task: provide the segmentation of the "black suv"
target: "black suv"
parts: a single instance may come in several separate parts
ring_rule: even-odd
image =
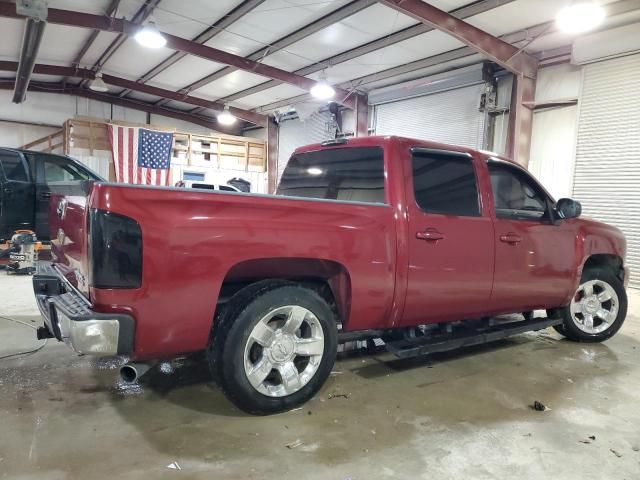
[[[0,147],[0,239],[9,239],[15,230],[22,229],[34,230],[39,240],[49,240],[48,216],[50,194],[49,183],[63,181],[81,181],[90,179],[104,181],[100,176],[70,157],[47,153]]]

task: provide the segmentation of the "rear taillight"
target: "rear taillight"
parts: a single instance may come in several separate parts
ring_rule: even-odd
[[[125,216],[97,209],[91,209],[89,220],[89,256],[91,285],[96,288],[140,288],[142,279],[142,237],[140,225],[134,220]]]

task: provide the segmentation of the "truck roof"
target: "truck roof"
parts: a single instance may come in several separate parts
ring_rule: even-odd
[[[335,141],[330,140],[325,142],[307,145],[297,148],[294,152],[294,154],[302,153],[324,149],[351,147],[367,147],[397,144],[410,146],[452,151],[462,153],[479,154],[483,157],[491,157],[517,164],[512,160],[497,153],[482,150],[478,150],[462,146],[412,138],[392,135],[393,136],[373,136],[339,139]]]

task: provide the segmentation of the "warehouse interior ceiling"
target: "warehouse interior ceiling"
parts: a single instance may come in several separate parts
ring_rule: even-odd
[[[49,8],[125,19],[142,24],[152,19],[160,31],[243,57],[268,66],[315,80],[324,71],[329,82],[348,95],[479,62],[480,56],[453,37],[418,22],[413,18],[375,0],[243,0],[196,1],[168,0],[49,0]],[[119,33],[67,26],[50,22],[45,29],[30,85],[43,91],[60,89],[73,95],[88,88],[91,75],[98,72],[121,80],[120,85],[108,84],[109,92],[98,95],[107,101],[111,98],[123,103],[149,105],[161,111],[174,111],[200,121],[215,117],[225,103],[242,111],[266,113],[301,103],[316,103],[303,88],[265,76],[166,48],[148,49],[138,44],[133,38]],[[557,13],[569,0],[434,0],[429,3],[548,62],[568,61],[574,36],[556,31],[554,20]],[[16,76],[10,70],[19,59],[25,19],[2,16],[0,22],[3,40],[0,44],[0,62],[4,63],[0,76],[6,89]],[[608,17],[600,30],[640,21],[640,2],[636,0],[603,0]],[[80,67],[90,75],[67,75],[67,71],[44,70],[46,74],[38,73],[38,65]],[[186,94],[202,102],[176,100]],[[158,89],[142,91],[144,85]]]

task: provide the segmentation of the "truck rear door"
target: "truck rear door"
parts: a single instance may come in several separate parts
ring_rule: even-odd
[[[408,284],[402,326],[406,326],[482,316],[488,307],[493,278],[494,246],[491,214],[482,208],[474,159],[470,154],[433,149],[414,148],[405,162],[406,189],[409,233]]]
[[[0,180],[1,184],[0,201],[0,238],[9,238],[14,231],[20,229],[33,229],[34,213],[34,187],[31,181],[26,162],[20,153],[10,150],[0,149]]]

